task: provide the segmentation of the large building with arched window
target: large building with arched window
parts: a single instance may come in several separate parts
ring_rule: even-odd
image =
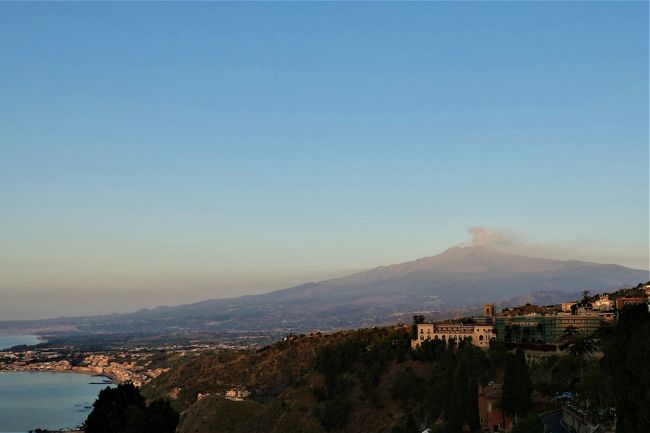
[[[457,342],[465,340],[469,340],[474,345],[485,349],[489,348],[490,342],[495,340],[494,328],[493,324],[495,313],[495,308],[493,304],[485,304],[483,310],[484,316],[473,317],[469,323],[459,321],[430,323],[419,323],[417,326],[417,337],[411,341],[411,348],[418,348],[425,340],[440,340],[445,341],[454,340]]]
[[[411,341],[412,348],[416,348],[423,342],[427,340],[439,340],[446,341],[453,339],[457,342],[464,340],[470,340],[475,346],[488,349],[490,341],[495,339],[493,324],[489,323],[480,323],[482,324],[473,323],[469,324],[460,322],[443,322],[439,323],[421,323],[417,325],[417,338]]]

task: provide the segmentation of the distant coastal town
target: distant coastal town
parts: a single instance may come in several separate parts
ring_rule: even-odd
[[[49,347],[45,349],[32,348],[28,346],[21,346],[9,349],[0,350],[0,372],[6,371],[17,372],[38,372],[79,373],[93,375],[103,378],[102,383],[113,384],[131,383],[138,387],[145,385],[153,379],[170,370],[166,365],[171,357],[183,358],[195,356],[203,352],[221,349],[234,349],[232,345],[216,344],[192,344],[180,346],[176,345],[144,348],[107,350],[95,352],[71,351],[69,347]]]

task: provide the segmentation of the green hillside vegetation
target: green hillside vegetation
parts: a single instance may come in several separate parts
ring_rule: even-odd
[[[298,432],[313,433],[335,431],[404,433],[419,432],[422,426],[433,424],[438,420],[443,431],[460,431],[465,424],[478,429],[477,385],[493,380],[504,359],[511,355],[497,349],[485,352],[469,344],[430,342],[417,351],[410,350],[410,327],[392,327],[343,332],[327,335],[292,336],[286,340],[255,352],[241,353],[216,353],[193,360],[161,376],[146,387],[144,392],[150,397],[176,396],[178,408],[185,411],[181,419],[180,433],[225,432]],[[251,391],[251,399],[256,402],[225,402],[222,396],[229,387],[241,387]],[[255,404],[255,410],[249,411],[242,409],[245,404]],[[213,394],[197,401],[198,394]],[[238,416],[236,412],[248,412],[248,416]]]
[[[245,431],[247,424],[261,414],[266,406],[253,401],[230,401],[214,395],[210,395],[203,398],[195,404],[190,407],[183,415],[181,420],[183,427],[182,431],[189,432],[199,432],[208,431],[207,428],[212,433],[233,433]]]
[[[142,390],[147,398],[174,398],[173,406],[182,412],[179,433],[245,432],[250,433],[292,433],[361,432],[416,433],[430,426],[435,433],[456,433],[479,430],[477,391],[479,386],[498,379],[504,384],[500,410],[520,421],[516,431],[541,431],[541,421],[532,412],[531,390],[549,396],[569,391],[577,395],[572,402],[604,423],[613,422],[610,406],[627,415],[624,420],[618,416],[619,430],[624,433],[639,433],[639,422],[648,422],[644,407],[650,406],[646,390],[650,388],[650,379],[643,366],[650,365],[650,316],[645,305],[625,307],[617,324],[594,335],[567,335],[566,354],[535,358],[527,362],[523,350],[513,352],[495,344],[486,352],[468,343],[425,341],[418,350],[410,350],[411,327],[389,327],[340,332],[326,335],[315,334],[294,336],[259,350],[218,352],[188,360],[153,381]],[[224,400],[225,391],[232,387],[246,389],[251,393],[247,401],[237,402]],[[210,395],[197,401],[198,393]]]

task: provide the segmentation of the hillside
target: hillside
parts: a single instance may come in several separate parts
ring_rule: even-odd
[[[496,381],[504,396],[501,401],[507,414],[545,413],[556,405],[552,397],[562,393],[576,394],[569,404],[608,425],[630,419],[647,420],[642,389],[647,389],[648,377],[642,371],[649,357],[650,318],[646,304],[627,306],[615,322],[595,334],[574,336],[564,354],[527,359],[521,348],[514,353],[496,342],[486,352],[466,342],[456,343],[454,339],[425,341],[417,351],[409,349],[410,327],[392,327],[363,329],[326,334],[294,335],[274,344],[255,351],[222,351],[190,358],[145,386],[142,392],[150,399],[168,397],[182,414],[178,433],[418,433],[428,426],[436,432],[454,433],[480,430],[478,399],[480,387]],[[517,433],[542,432],[540,419],[533,415],[524,420]],[[233,388],[250,393],[243,402],[224,399],[226,391]],[[602,354],[580,351],[585,341],[591,341]],[[611,412],[601,409],[615,407],[618,413],[629,412],[625,419],[611,417]],[[623,393],[614,385],[616,379],[627,383]],[[528,431],[528,421],[537,427]],[[628,397],[628,390],[633,388],[635,393]],[[532,312],[536,306],[524,306]]]
[[[415,416],[421,422],[425,404],[435,405],[422,398],[415,400],[410,393],[417,393],[420,381],[434,381],[431,366],[409,354],[409,328],[380,328],[343,332],[327,335],[296,336],[254,352],[242,353],[217,353],[192,360],[156,379],[143,390],[150,397],[176,397],[178,406],[184,411],[179,429],[180,433],[257,432],[316,433],[344,428],[349,432],[388,432],[394,427],[398,427],[410,416]],[[244,388],[251,392],[250,401],[239,402],[224,400],[223,394],[230,387]],[[486,356],[477,349],[467,346],[467,356]],[[197,401],[198,393],[212,394]]]
[[[151,333],[196,331],[238,335],[256,333],[278,336],[291,332],[302,332],[356,328],[407,321],[413,313],[448,315],[453,311],[475,307],[483,303],[509,303],[529,296],[540,304],[555,302],[566,294],[589,290],[593,293],[629,286],[648,280],[648,271],[632,269],[617,265],[574,261],[562,261],[505,254],[482,246],[474,247],[453,247],[437,255],[399,264],[379,267],[340,278],[302,285],[261,295],[212,300],[172,307],[160,307],[128,314],[27,322],[0,322],[0,329],[10,327],[34,330],[63,328],[67,332],[92,333]]]

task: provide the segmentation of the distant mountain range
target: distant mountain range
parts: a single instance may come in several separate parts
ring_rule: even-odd
[[[410,320],[411,315],[417,313],[438,317],[465,312],[470,313],[484,302],[511,303],[524,299],[532,299],[538,303],[554,303],[575,298],[582,289],[596,292],[632,286],[649,279],[649,271],[632,269],[612,264],[600,264],[573,260],[562,261],[505,254],[482,246],[472,247],[453,247],[437,255],[399,264],[379,267],[340,278],[305,284],[260,295],[208,300],[191,304],[142,310],[134,313],[28,322],[0,322],[0,328],[15,327],[68,329],[84,333],[143,332],[172,332],[201,331],[223,333],[280,333],[364,327]]]

